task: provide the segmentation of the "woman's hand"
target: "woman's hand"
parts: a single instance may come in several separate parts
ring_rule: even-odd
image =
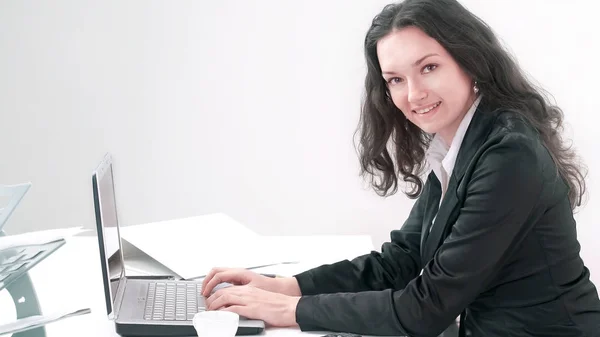
[[[256,273],[246,269],[222,268],[213,268],[205,278],[204,278],[202,286],[202,295],[208,297],[216,286],[221,283],[230,283],[234,285],[248,285],[269,291],[275,291],[276,286],[273,279]]]
[[[216,286],[221,283],[230,283],[234,285],[246,285],[272,292],[284,294],[292,296],[301,296],[300,289],[296,279],[294,277],[280,278],[273,278],[261,275],[246,269],[222,268],[213,268],[204,279],[202,285],[202,295],[208,297]]]
[[[249,319],[257,319],[262,320],[268,325],[276,327],[284,327],[297,326],[295,315],[296,315],[296,307],[300,298],[299,296],[289,296],[264,290],[259,288],[247,285],[235,286],[219,289],[206,300],[207,310],[222,310],[234,312]]]

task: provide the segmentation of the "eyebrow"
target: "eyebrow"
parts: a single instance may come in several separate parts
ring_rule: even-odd
[[[431,53],[422,57],[415,62],[413,63],[413,67],[419,66],[424,60],[432,56],[438,56],[440,55],[435,53]],[[396,74],[395,72],[391,71],[383,71],[382,74]]]

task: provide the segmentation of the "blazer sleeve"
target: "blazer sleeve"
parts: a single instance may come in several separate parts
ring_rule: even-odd
[[[390,288],[397,289],[404,288],[410,280],[416,277],[422,268],[420,256],[420,244],[424,210],[424,204],[427,197],[425,191],[415,203],[407,219],[401,228],[391,232],[391,240],[382,245],[381,253],[374,251],[369,254],[357,257],[351,261],[345,260],[332,264],[323,265],[299,274],[295,275],[302,294],[307,295],[342,292],[356,292],[372,290],[381,290]]]
[[[371,335],[436,336],[446,329],[495,277],[508,257],[520,243],[520,238],[533,226],[534,210],[541,192],[543,183],[541,166],[538,161],[538,153],[527,141],[516,135],[495,143],[483,153],[469,179],[464,202],[450,234],[425,267],[422,274],[410,282],[406,288],[396,291],[392,289],[354,293],[325,294],[301,297],[296,309],[296,319],[302,331],[317,330],[343,331]]]

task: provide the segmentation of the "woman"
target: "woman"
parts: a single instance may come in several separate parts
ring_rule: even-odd
[[[332,330],[377,335],[436,336],[461,316],[461,335],[482,336],[600,336],[600,302],[588,270],[580,258],[573,211],[578,206],[585,189],[583,174],[574,161],[574,153],[563,145],[558,130],[562,121],[561,109],[549,104],[527,79],[499,43],[489,27],[454,0],[408,0],[388,6],[374,19],[365,39],[367,65],[366,94],[361,121],[360,157],[364,173],[370,173],[375,190],[385,195],[396,191],[398,178],[413,185],[407,196],[418,198],[407,220],[399,230],[392,231],[390,242],[383,245],[381,253],[373,252],[355,259],[322,266],[288,278],[270,279],[245,270],[215,269],[204,280],[204,294],[208,296],[216,284],[227,281],[241,286],[220,289],[207,299],[209,309],[234,311],[246,317],[262,319],[274,326],[298,326],[303,330]],[[432,168],[425,181],[419,177],[425,168]]]

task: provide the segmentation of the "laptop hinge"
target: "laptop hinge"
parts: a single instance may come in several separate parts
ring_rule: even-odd
[[[123,302],[124,294],[126,288],[126,284],[128,280],[126,276],[123,276],[120,281],[119,284],[117,291],[115,295],[115,299],[113,309],[113,315],[112,319],[116,320],[119,316],[120,309]]]

